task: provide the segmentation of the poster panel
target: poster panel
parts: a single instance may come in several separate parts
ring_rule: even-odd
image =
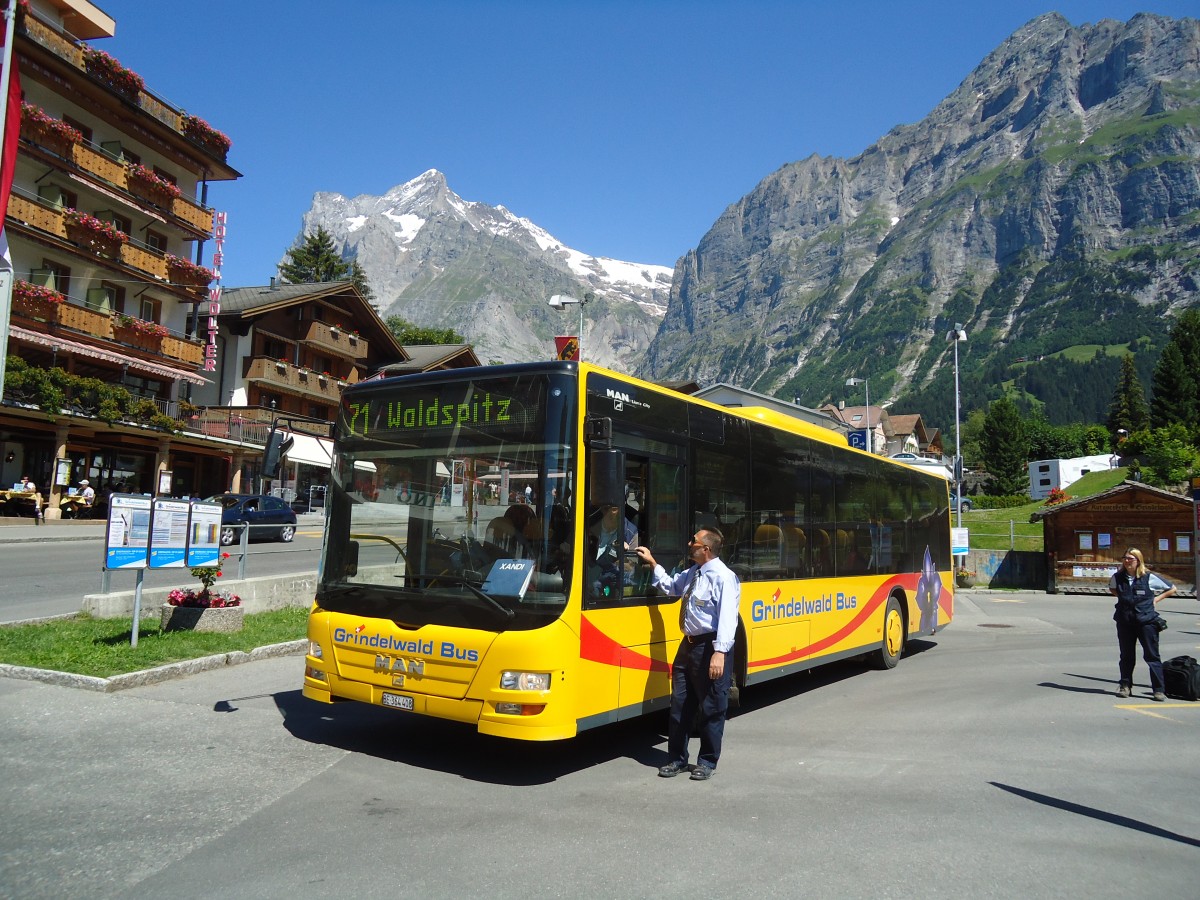
[[[145,569],[148,564],[151,506],[151,499],[143,495],[115,494],[110,496],[105,545],[105,569]]]
[[[190,514],[186,562],[187,567],[210,566],[218,566],[220,561],[220,545],[219,541],[222,513],[222,508],[219,504],[196,501],[190,504]]]
[[[190,505],[187,501],[157,498],[153,500],[150,528],[149,557],[149,569],[167,568],[184,568],[188,534],[189,510]]]

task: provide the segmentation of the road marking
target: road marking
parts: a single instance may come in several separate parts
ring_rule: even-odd
[[[1195,709],[1200,710],[1200,704],[1190,703],[1167,703],[1155,702],[1151,704],[1116,704],[1114,708],[1132,711],[1152,717],[1174,722],[1172,718],[1161,714],[1158,710],[1173,709]]]

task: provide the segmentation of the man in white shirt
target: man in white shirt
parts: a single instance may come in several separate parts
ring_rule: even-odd
[[[95,492],[86,478],[79,482],[80,494],[85,506],[89,508],[94,506],[95,498]]]
[[[672,697],[668,743],[669,762],[658,770],[659,777],[673,777],[688,768],[688,742],[692,720],[700,713],[700,748],[696,765],[691,771],[691,779],[701,781],[711,778],[719,760],[734,664],[733,657],[740,599],[740,583],[737,577],[719,558],[724,536],[715,528],[700,528],[689,543],[689,556],[695,564],[672,578],[656,561],[648,548],[639,545],[636,552],[642,562],[653,567],[653,584],[670,595],[683,597],[681,616],[684,635],[677,652],[672,669]]]

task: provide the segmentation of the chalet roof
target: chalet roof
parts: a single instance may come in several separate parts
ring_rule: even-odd
[[[232,314],[256,314],[316,299],[327,299],[340,295],[353,295],[365,303],[351,281],[296,284],[275,284],[260,286],[224,288],[221,293],[221,315]]]
[[[926,439],[925,427],[920,414],[901,414],[891,413],[890,418],[893,431],[896,435],[904,435],[913,434],[919,442],[924,443]]]
[[[1191,498],[1140,482],[1127,480],[1120,484],[1098,494],[1071,500],[1040,509],[1031,514],[1030,523],[1036,522],[1064,511],[1088,505],[1104,500],[1111,499],[1125,493],[1142,492],[1183,505],[1191,506],[1193,502]]]
[[[479,366],[481,363],[470,344],[449,344],[445,345],[404,345],[404,350],[409,359],[381,366],[377,371],[382,376],[387,377],[429,371],[437,369],[449,369]]]

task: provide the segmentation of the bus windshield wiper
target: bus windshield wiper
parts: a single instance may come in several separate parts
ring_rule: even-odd
[[[508,621],[516,617],[516,612],[505,606],[461,576],[442,573],[407,573],[396,577],[403,577],[407,579],[451,582],[467,589],[477,597],[483,600],[495,611],[504,616]],[[406,587],[406,590],[421,590],[415,587]]]

